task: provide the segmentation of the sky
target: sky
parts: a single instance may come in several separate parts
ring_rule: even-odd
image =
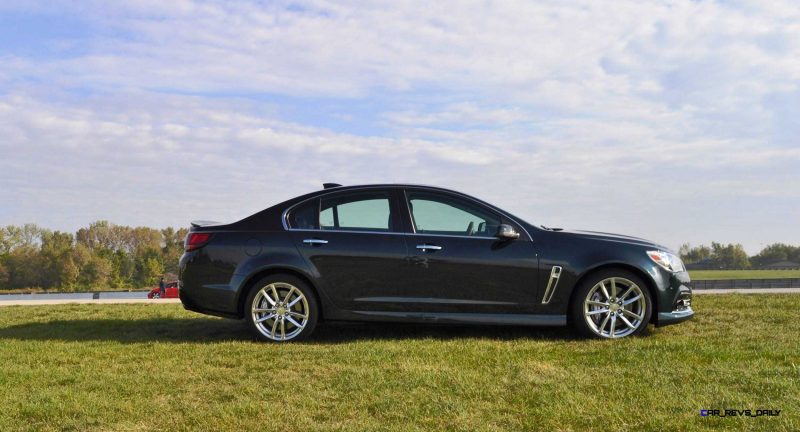
[[[487,200],[534,224],[630,234],[677,248],[680,244],[742,243],[751,254],[773,241],[800,245],[800,5],[795,1],[522,1],[392,2],[128,0],[124,1],[3,1],[0,5],[0,225],[34,223],[52,229],[71,231],[100,219],[131,226],[182,227],[197,219],[234,221],[293,196],[320,189],[322,183],[422,183],[451,188]]]

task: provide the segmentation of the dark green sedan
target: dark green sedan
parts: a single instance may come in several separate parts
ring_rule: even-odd
[[[584,335],[603,338],[619,338],[643,333],[649,324],[660,326],[681,322],[692,317],[690,280],[680,259],[667,248],[639,238],[603,233],[554,229],[532,224],[492,205],[462,193],[431,186],[405,185],[379,185],[345,186],[326,184],[324,189],[283,202],[234,223],[194,222],[186,239],[185,252],[180,261],[179,294],[186,309],[202,313],[246,320],[258,340],[287,342],[307,338],[321,321],[379,321],[491,325],[572,326]]]

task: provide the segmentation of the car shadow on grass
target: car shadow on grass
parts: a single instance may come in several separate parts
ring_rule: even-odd
[[[253,337],[243,321],[209,318],[182,319],[178,318],[157,319],[82,319],[27,323],[0,328],[0,339],[40,341],[114,341],[122,343],[142,343],[155,342],[178,343],[213,343],[227,341],[254,341]],[[578,337],[567,328],[549,328],[502,326],[427,325],[384,323],[325,323],[318,326],[313,335],[304,344],[335,344],[369,340],[399,340],[422,339],[449,340],[467,339],[508,340],[572,340]]]

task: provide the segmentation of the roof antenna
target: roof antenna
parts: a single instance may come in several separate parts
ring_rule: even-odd
[[[336,183],[323,183],[323,188],[326,189],[338,187],[340,187],[343,185]]]

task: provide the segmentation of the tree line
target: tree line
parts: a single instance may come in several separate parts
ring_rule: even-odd
[[[755,268],[781,261],[800,262],[800,246],[793,246],[781,243],[772,244],[767,246],[754,256],[748,256],[741,244],[724,244],[712,242],[710,247],[703,245],[693,247],[687,243],[682,245],[679,250],[680,257],[686,265],[710,259],[716,267],[726,269],[748,269]]]
[[[138,288],[155,285],[164,274],[177,274],[177,263],[183,251],[183,242],[188,229],[133,227],[116,225],[107,221],[98,221],[73,233],[47,230],[31,223],[20,226],[11,225],[0,229],[0,289],[39,288],[63,291],[76,291],[105,289]]]

